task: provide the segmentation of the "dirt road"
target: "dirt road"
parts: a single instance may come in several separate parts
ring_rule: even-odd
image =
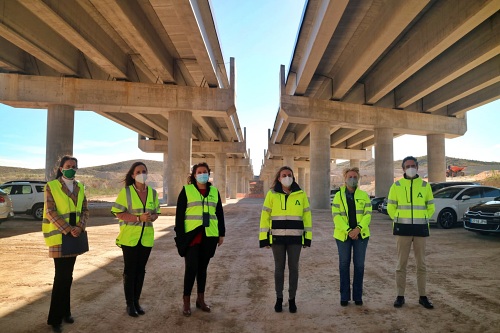
[[[428,244],[428,293],[436,308],[428,311],[418,304],[413,253],[410,258],[406,302],[402,309],[396,309],[392,306],[395,296],[394,270],[395,264],[395,244],[388,217],[374,211],[366,261],[363,306],[350,305],[344,308],[339,305],[338,259],[336,246],[332,236],[333,224],[328,210],[313,210],[313,238],[312,247],[302,252],[297,304],[299,312],[291,314],[286,306],[283,313],[275,313],[273,307],[275,299],[272,254],[270,250],[258,248],[258,228],[262,199],[245,199],[225,206],[227,233],[226,241],[218,250],[209,267],[206,300],[212,307],[212,313],[204,313],[192,307],[193,313],[189,319],[181,315],[183,267],[183,259],[178,256],[173,239],[174,217],[162,216],[155,222],[156,242],[149,261],[141,303],[147,313],[135,319],[126,315],[121,277],[123,265],[120,249],[113,244],[118,231],[117,221],[110,217],[92,218],[88,230],[91,251],[77,258],[72,291],[72,309],[76,323],[63,325],[63,332],[239,332],[444,332],[497,332],[500,325],[500,236],[477,235],[458,227],[448,230],[432,228]],[[53,260],[49,259],[40,231],[40,221],[17,218],[0,225],[0,332],[51,332],[46,322],[53,276]]]

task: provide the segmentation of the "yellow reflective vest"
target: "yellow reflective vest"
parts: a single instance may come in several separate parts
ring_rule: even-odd
[[[148,186],[147,189],[147,193],[146,204],[143,204],[132,184],[122,189],[117,197],[116,201],[112,207],[111,212],[115,215],[119,213],[127,212],[134,215],[139,216],[143,213],[148,212],[152,214],[156,214],[160,213],[160,208],[158,196],[156,190]],[[120,232],[116,240],[116,244],[119,246],[123,245],[128,246],[136,246],[140,239],[142,245],[146,247],[153,247],[154,243],[154,230],[152,222],[137,222],[139,221],[130,222],[119,220]]]
[[[334,230],[333,237],[341,241],[346,241],[348,237],[348,233],[352,230],[349,225],[349,210],[346,197],[346,187],[342,186],[333,199],[332,208],[332,214],[334,225]],[[371,221],[372,207],[370,199],[367,193],[357,188],[354,193],[354,198],[356,210],[356,216],[357,226],[360,230],[360,235],[362,239],[369,237],[370,235],[369,225]]]
[[[430,184],[418,177],[413,179],[402,178],[397,181],[391,186],[387,203],[387,210],[389,215],[393,221],[393,234],[407,236],[429,236],[429,220],[435,210],[434,200]]]
[[[79,224],[81,215],[83,202],[85,196],[83,183],[77,182],[79,189],[76,206],[71,198],[69,198],[62,188],[62,184],[59,179],[56,179],[51,181],[47,182],[46,186],[49,186],[54,200],[56,204],[57,214],[60,216],[69,224],[70,213],[76,213],[76,224]],[[42,228],[43,235],[47,246],[62,245],[62,235],[58,227],[49,221],[46,216],[46,207],[44,207],[43,215]]]
[[[219,195],[216,187],[212,186],[209,187],[209,192],[207,196],[203,197],[194,184],[184,185],[187,201],[187,206],[185,214],[185,232],[187,233],[203,225],[203,213],[208,214],[209,220],[209,226],[204,228],[207,237],[219,237],[218,220],[216,214],[216,209],[218,202]]]
[[[259,242],[260,248],[274,244],[301,244],[305,246],[311,246],[312,236],[312,218],[311,211],[306,193],[294,182],[291,188],[292,191],[288,196],[281,192],[281,184],[279,184],[273,189],[268,191],[262,209],[260,223]]]

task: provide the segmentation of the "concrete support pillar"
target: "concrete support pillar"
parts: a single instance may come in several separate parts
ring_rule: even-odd
[[[305,172],[305,190],[308,196],[309,198],[310,196],[310,170],[308,167]]]
[[[311,122],[310,139],[310,165],[311,171],[310,175],[311,181],[310,203],[312,209],[329,209],[330,207],[329,197],[330,187],[329,181],[330,177],[330,127],[328,123],[322,122]]]
[[[294,172],[297,170],[294,170],[294,156],[283,156],[283,166],[287,166],[290,167]]]
[[[239,167],[235,167],[236,171],[235,169],[236,188],[236,198],[238,193],[242,193],[242,174]]]
[[[167,166],[168,164],[168,153],[163,153],[163,167],[162,171],[163,177],[163,193],[162,200],[165,204],[167,202],[168,190],[168,184],[167,180],[168,170]]]
[[[445,144],[445,138],[444,134],[428,134],[427,137],[427,146],[428,168],[428,178],[429,182],[441,182],[446,181],[446,169]]]
[[[353,168],[355,167],[360,168],[360,160],[358,159],[351,159],[350,162],[350,167]]]
[[[296,176],[296,180],[300,187],[304,190],[305,190],[305,168],[298,168],[298,170]]]
[[[265,196],[270,188],[271,184],[270,182],[270,178],[267,173],[263,176],[262,182],[263,180],[263,190],[264,196]]]
[[[393,128],[376,128],[375,131],[375,196],[387,196],[390,188],[394,181],[394,169],[393,165],[394,161],[393,152]]]
[[[48,106],[47,119],[46,156],[45,173],[45,179],[48,181],[54,179],[58,168],[58,163],[62,156],[67,155],[73,155],[74,118],[75,111],[73,106],[65,105],[52,105]]]
[[[229,171],[229,178],[230,176],[229,187],[230,191],[229,192],[229,198],[232,199],[236,199],[237,195],[237,182],[236,171],[235,167],[231,167]]]
[[[186,183],[187,177],[190,173],[192,149],[192,113],[189,111],[169,111],[168,131],[169,135],[168,144],[167,179],[168,189],[167,200],[167,204],[172,206],[176,205],[178,195],[182,188]]]
[[[226,153],[215,153],[215,167],[214,180],[214,184],[219,191],[222,203],[226,203],[226,190],[227,172]]]
[[[330,164],[330,189],[337,188],[339,185],[337,177],[334,174],[337,168],[337,166],[336,159],[331,159]]]

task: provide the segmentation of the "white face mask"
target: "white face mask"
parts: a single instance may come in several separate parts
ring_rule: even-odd
[[[143,173],[144,174],[139,174],[135,176],[135,181],[140,182],[138,183],[144,184],[146,182],[147,178],[147,174]]]
[[[417,169],[415,168],[410,168],[406,169],[406,173],[405,171],[407,177],[409,178],[413,178],[415,177],[417,173]]]
[[[288,188],[289,187],[290,187],[293,182],[293,177],[282,177],[280,181],[283,186]]]

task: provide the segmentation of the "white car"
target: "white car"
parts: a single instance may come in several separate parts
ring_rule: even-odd
[[[15,213],[32,215],[36,220],[43,220],[44,194],[44,189],[46,182],[44,181],[11,181],[0,185],[0,189],[9,194],[13,207]]]
[[[435,212],[430,219],[430,223],[436,223],[443,228],[450,228],[459,221],[461,222],[464,214],[467,209],[472,206],[489,201],[496,197],[500,196],[500,189],[494,187],[478,185],[458,185],[444,188],[434,193]]]

